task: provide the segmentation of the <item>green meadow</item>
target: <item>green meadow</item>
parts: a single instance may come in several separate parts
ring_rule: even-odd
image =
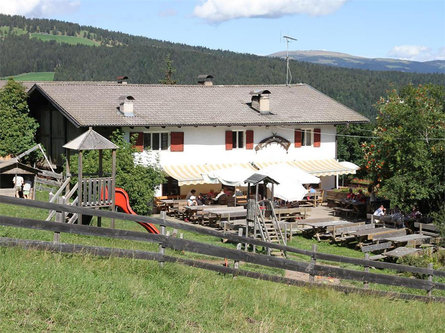
[[[54,253],[16,248],[0,248],[0,332],[42,331],[91,332],[99,331],[108,332],[306,332],[441,332],[445,326],[445,304],[395,300],[388,298],[354,294],[347,294],[323,288],[309,287],[298,287],[221,274],[181,265],[166,263],[162,268],[157,262],[111,257],[96,257],[88,255]],[[62,234],[62,242],[157,251],[157,244],[104,238]],[[52,241],[52,232],[5,227],[0,227],[0,237],[8,237]],[[0,204],[0,215],[45,219],[48,211]],[[220,245],[220,239],[184,232],[185,239],[192,239]],[[128,221],[116,221],[118,228],[143,231],[138,225]],[[306,248],[311,246],[311,240],[295,237],[291,245]],[[336,246],[326,244],[320,247],[320,251],[337,252]],[[182,254],[167,250],[167,254],[199,259],[199,255]],[[341,248],[343,256],[350,251],[361,254],[351,249]],[[47,195],[39,192],[39,200],[47,200]],[[241,269],[248,269],[249,265],[241,264]],[[280,270],[275,270],[273,274],[285,274]],[[103,223],[106,227],[110,222],[104,219]],[[223,244],[230,247],[235,245]]]
[[[5,79],[12,78],[17,81],[53,81],[54,79],[55,72],[31,72],[29,73],[24,73],[12,76],[9,76],[2,79]]]

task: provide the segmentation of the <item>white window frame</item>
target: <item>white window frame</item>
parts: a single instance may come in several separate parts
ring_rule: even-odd
[[[301,134],[302,138],[301,144],[302,142],[302,147],[312,147],[314,143],[314,129],[312,128],[301,128],[302,136]],[[306,142],[308,135],[309,133],[310,139],[310,144],[307,144]]]
[[[236,129],[232,130],[232,150],[233,149],[241,150],[246,149],[246,131],[241,129]],[[239,133],[242,133],[243,139],[243,145],[242,147],[238,147],[238,141]],[[236,141],[233,140],[234,135],[233,134],[234,133],[236,133],[235,137],[236,139]],[[235,144],[236,142],[236,146]]]
[[[149,146],[150,148],[150,150],[157,151],[168,151],[170,148],[170,143],[171,145],[170,138],[170,132],[164,131],[155,131],[153,132],[144,132],[144,149],[148,149]],[[159,135],[159,148],[157,149],[153,149],[152,145],[153,141],[153,135]],[[166,134],[167,136],[167,147],[164,149],[162,149],[162,134]],[[146,145],[145,138],[146,135],[150,135],[150,145]]]

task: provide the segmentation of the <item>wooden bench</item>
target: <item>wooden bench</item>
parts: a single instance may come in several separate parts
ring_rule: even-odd
[[[341,214],[339,215],[344,214],[347,218],[347,216],[356,214],[356,211],[354,209],[350,208],[338,207],[338,206],[333,208],[334,210],[334,216],[337,216],[337,213]]]
[[[440,236],[440,232],[437,226],[431,223],[427,223],[415,222],[414,224],[414,228],[418,229],[419,233],[425,235],[433,237],[438,237]]]

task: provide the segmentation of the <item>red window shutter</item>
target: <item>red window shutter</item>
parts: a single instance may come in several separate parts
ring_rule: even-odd
[[[170,151],[173,152],[183,152],[184,150],[184,132],[171,132],[171,140]]]
[[[314,128],[314,147],[320,147],[321,143],[321,130],[320,128],[316,128],[315,130]]]
[[[130,138],[132,141],[133,137],[136,137],[135,143],[133,147],[134,148],[139,152],[142,152],[144,149],[144,133],[142,132],[134,132],[130,133]]]
[[[246,149],[253,149],[254,143],[254,131],[252,130],[247,130],[246,133]]]
[[[233,146],[233,144],[232,131],[226,131],[225,134],[225,142],[226,150],[232,150]]]
[[[296,148],[300,148],[302,145],[302,136],[301,129],[296,129],[294,133],[294,145]]]

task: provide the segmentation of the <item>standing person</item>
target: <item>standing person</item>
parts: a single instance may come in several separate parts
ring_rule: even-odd
[[[24,180],[22,176],[20,176],[16,175],[13,179],[14,186],[15,192],[15,197],[18,198],[22,197],[22,187],[24,183]]]
[[[25,182],[23,186],[23,195],[25,199],[30,199],[30,194],[32,185],[30,181],[25,181]]]

